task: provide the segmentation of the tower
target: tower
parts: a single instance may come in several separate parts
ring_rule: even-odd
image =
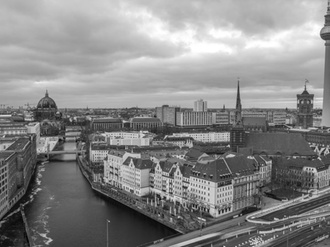
[[[203,99],[201,99],[194,102],[194,111],[205,112],[207,112],[207,101],[203,101]]]
[[[230,142],[231,150],[234,152],[238,152],[240,147],[241,148],[245,146],[245,133],[242,121],[242,116],[241,118],[242,112],[242,108],[240,94],[240,88],[239,81],[238,79],[237,90],[236,106],[235,113],[235,120],[233,125],[230,131]]]
[[[301,127],[306,129],[313,126],[313,114],[312,112],[313,108],[313,104],[314,94],[309,94],[306,88],[306,84],[307,80],[306,79],[304,91],[300,94],[297,94],[297,108],[298,112],[297,121],[297,125]]]
[[[330,63],[330,0],[328,0],[327,7],[327,12],[325,16],[325,24],[323,28],[321,29],[320,34],[321,38],[326,41],[325,42],[325,56],[324,83],[323,100],[322,121],[322,126],[330,127],[330,67],[329,69]]]
[[[240,94],[240,88],[239,81],[238,79],[237,90],[236,106],[235,113],[235,120],[234,124],[237,125],[241,125],[242,123],[242,108]]]

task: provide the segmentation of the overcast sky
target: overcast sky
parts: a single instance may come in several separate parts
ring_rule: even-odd
[[[203,99],[208,101],[208,108],[235,107],[237,81],[240,77],[242,108],[259,107],[292,108],[296,107],[296,95],[303,91],[306,78],[308,79],[307,90],[315,95],[315,107],[322,107],[324,56],[324,42],[318,34],[324,23],[324,16],[326,12],[327,0],[99,0],[93,1],[71,0],[1,0],[0,13],[0,104],[7,104],[11,106],[36,105],[47,89],[59,108],[70,107],[154,107],[166,104],[192,108],[194,100]]]

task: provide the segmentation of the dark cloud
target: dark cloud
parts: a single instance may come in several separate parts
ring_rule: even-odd
[[[317,101],[322,95],[324,54],[323,41],[318,37],[319,30],[323,25],[326,3],[322,1],[282,0],[264,1],[256,0],[166,0],[130,0],[81,2],[77,0],[55,1],[31,0],[5,0],[1,2],[0,19],[2,26],[0,30],[0,65],[1,101],[17,106],[38,101],[47,89],[60,107],[102,107],[155,106],[163,104],[178,105],[192,107],[193,101],[199,98],[209,101],[211,107],[220,107],[224,104],[234,107],[237,78],[241,78],[242,95],[244,107],[250,107],[258,105],[266,107],[273,105],[272,101],[282,102],[281,107],[295,107],[295,97],[302,89],[306,77],[310,82],[310,91],[314,90]]]

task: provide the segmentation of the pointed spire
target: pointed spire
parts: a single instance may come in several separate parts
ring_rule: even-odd
[[[238,77],[237,92],[236,104],[235,117],[235,123],[236,125],[240,125],[242,121],[241,114],[242,108],[240,94],[240,82]]]
[[[46,89],[45,97],[49,97],[48,90]]]
[[[240,93],[240,85],[239,84],[240,82],[238,77],[237,89],[237,93],[236,104],[236,111],[241,104]]]

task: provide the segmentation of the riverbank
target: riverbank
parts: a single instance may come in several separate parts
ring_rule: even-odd
[[[184,226],[180,217],[179,218],[169,213],[165,210],[160,207],[148,202],[141,200],[143,198],[133,197],[126,192],[117,188],[106,185],[93,181],[93,177],[91,169],[88,167],[87,163],[81,156],[77,156],[77,162],[82,173],[90,185],[93,190],[122,204],[162,224],[174,230],[180,234],[184,234],[194,230],[200,229],[198,225],[191,224],[190,228]]]

